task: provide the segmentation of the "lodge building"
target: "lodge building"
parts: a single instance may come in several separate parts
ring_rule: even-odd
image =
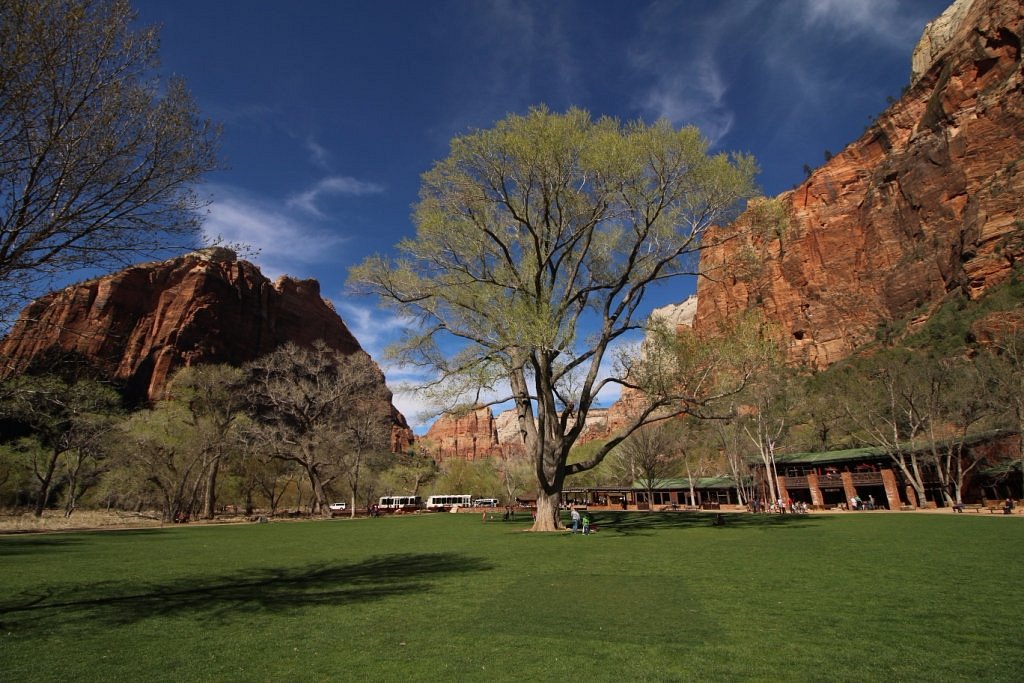
[[[901,510],[945,506],[945,499],[937,472],[920,460],[919,468],[925,487],[925,500],[919,500],[917,493],[891,457],[882,448],[859,448],[839,451],[777,455],[776,460],[778,495],[784,500],[805,503],[811,510],[845,508],[851,498],[858,497],[863,501],[873,500],[878,509]],[[713,509],[750,502],[741,498],[733,477],[720,476],[689,479],[685,478],[661,479],[653,487],[637,483],[630,487],[566,488],[562,498],[567,504],[601,508],[653,510],[680,509]],[[1020,497],[1022,482],[1019,433],[1007,429],[970,436],[964,443],[965,462],[978,462],[966,478],[962,495],[964,503],[980,503]],[[762,501],[770,502],[763,468],[757,468],[744,488]],[[925,454],[925,447],[907,450],[907,456]]]

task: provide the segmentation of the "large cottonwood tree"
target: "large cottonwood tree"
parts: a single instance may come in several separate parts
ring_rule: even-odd
[[[676,382],[676,373],[644,372],[626,362],[610,368],[615,343],[642,326],[641,305],[651,287],[697,271],[697,257],[713,225],[727,221],[742,200],[754,194],[755,161],[744,155],[708,154],[708,143],[693,126],[678,130],[664,120],[652,125],[593,118],[577,108],[560,115],[537,107],[525,115],[510,115],[493,127],[453,139],[449,156],[423,175],[420,201],[415,209],[416,237],[401,242],[397,261],[374,256],[352,270],[349,281],[360,291],[375,294],[402,313],[423,319],[426,329],[406,339],[397,352],[401,359],[437,370],[436,388],[470,401],[481,387],[510,391],[494,401],[514,400],[523,443],[533,463],[539,487],[536,530],[559,529],[559,502],[566,476],[592,468],[626,435],[667,411],[682,410],[712,383]],[[586,461],[566,464],[599,392],[610,384],[635,385],[648,378],[647,399],[630,424]],[[442,350],[448,340],[462,347],[451,356]]]

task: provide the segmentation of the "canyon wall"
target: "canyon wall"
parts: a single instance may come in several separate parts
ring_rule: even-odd
[[[974,298],[1005,279],[1024,257],[1024,110],[1021,47],[1024,36],[1024,5],[1017,0],[960,0],[928,27],[915,53],[911,84],[863,135],[791,191],[749,207],[735,224],[714,231],[702,256],[695,329],[705,329],[746,309],[758,308],[785,333],[789,361],[816,367],[828,366],[874,338],[891,321],[917,316],[921,320],[952,291]]]

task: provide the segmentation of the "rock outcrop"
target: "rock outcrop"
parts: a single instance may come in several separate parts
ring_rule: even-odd
[[[0,377],[24,372],[34,360],[57,349],[85,358],[110,377],[122,381],[129,398],[138,401],[161,399],[171,374],[183,366],[206,363],[241,364],[266,354],[288,341],[307,346],[318,339],[345,355],[363,351],[332,306],[320,296],[319,282],[283,277],[272,283],[252,263],[237,259],[229,249],[207,249],[169,260],[130,267],[115,274],[90,280],[41,297],[27,307],[0,346]],[[413,437],[404,417],[392,406],[393,446],[397,451],[408,445]]]
[[[695,328],[701,331],[748,308],[759,308],[786,333],[789,361],[824,368],[875,337],[881,325],[914,315],[923,316],[952,291],[975,297],[1005,279],[1024,257],[1024,71],[1020,52],[1024,36],[1024,5],[1017,0],[960,0],[928,28],[914,56],[913,81],[903,95],[857,140],[815,172],[800,186],[760,205],[752,205],[734,225],[716,231],[707,242],[755,227],[756,237],[723,241],[703,252]]]
[[[492,457],[516,456],[526,454],[518,425],[518,413],[513,409],[505,410],[495,415],[489,407],[479,407],[464,413],[440,416],[431,426],[420,442],[431,456],[439,462],[452,459],[477,460]],[[621,424],[615,420],[621,416],[613,409],[594,408],[589,412],[586,423],[577,444],[610,437]]]
[[[431,426],[423,437],[422,443],[432,457],[439,462],[451,459],[478,460],[500,455],[500,449],[495,419],[489,407],[477,407],[464,413],[440,416]]]

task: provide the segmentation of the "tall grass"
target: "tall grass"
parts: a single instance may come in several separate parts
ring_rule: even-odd
[[[1024,529],[1018,517],[877,514],[793,517],[729,516],[725,527],[714,527],[703,514],[644,515],[598,514],[599,532],[590,536],[522,533],[527,522],[483,522],[474,514],[0,537],[0,680],[378,680],[832,680],[1021,680],[1024,676],[1024,599],[1017,580],[1024,555]]]

